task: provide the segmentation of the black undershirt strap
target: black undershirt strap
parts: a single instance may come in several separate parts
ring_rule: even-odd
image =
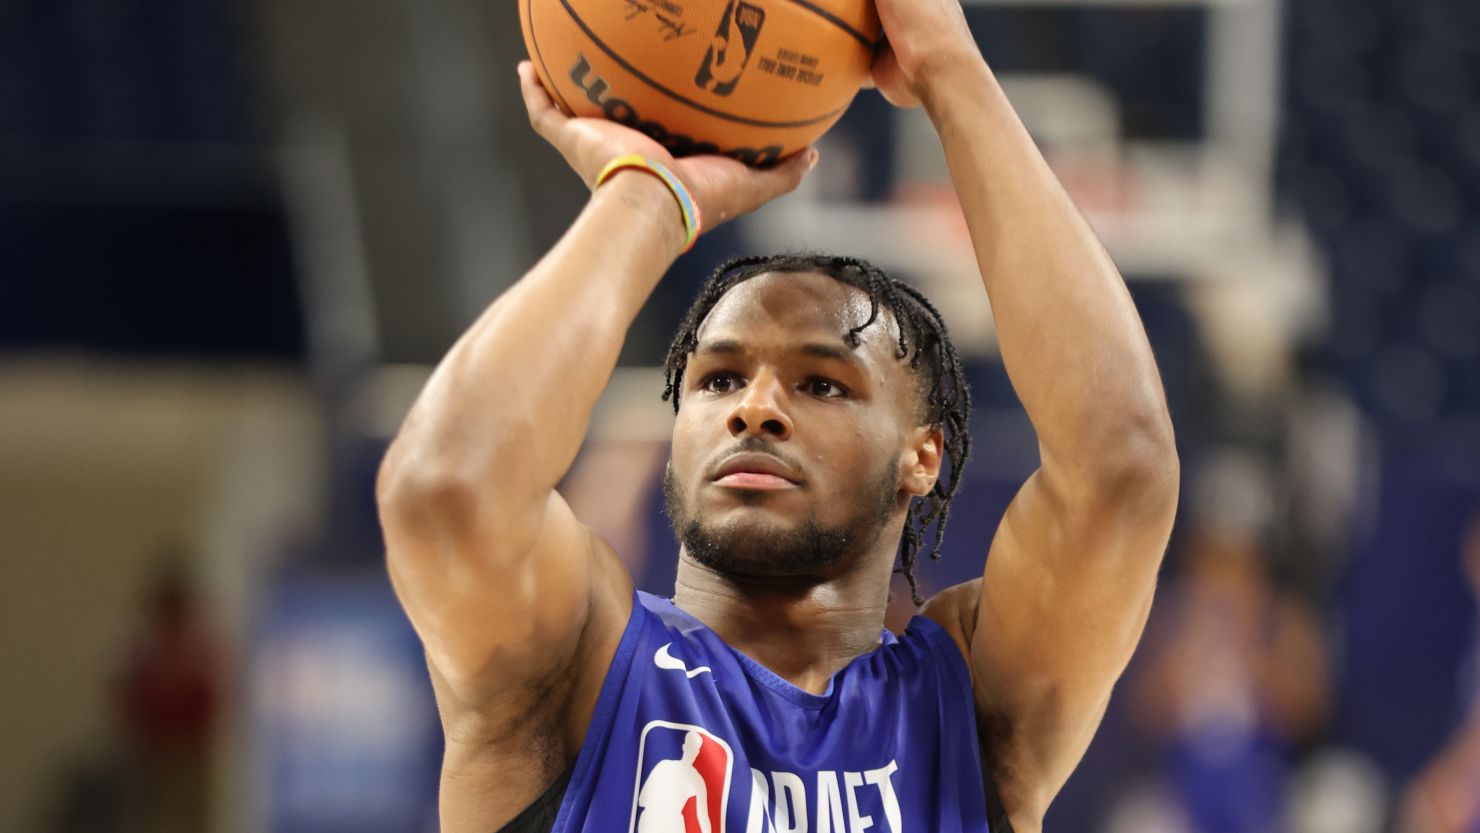
[[[997,790],[994,781],[989,774],[986,779],[986,797],[988,822],[991,833],[1013,833],[1013,829]]]
[[[991,833],[1014,833],[1011,823],[1002,801],[989,765],[990,760],[986,743],[979,741],[978,747],[983,773],[983,783],[986,801],[987,819]]]
[[[516,817],[496,833],[550,833],[553,829],[558,813],[573,773],[574,764],[563,773],[532,803]]]

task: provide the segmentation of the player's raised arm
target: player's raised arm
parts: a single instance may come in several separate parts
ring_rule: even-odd
[[[1038,151],[970,37],[958,0],[878,0],[891,48],[876,63],[876,82],[893,101],[922,101],[940,136],[990,299],[1006,368],[1039,436],[1041,465],[1014,500],[992,543],[970,639],[971,664],[988,755],[1018,833],[1039,828],[1044,810],[1080,759],[1100,720],[1112,689],[1142,633],[1177,503],[1179,471],[1168,410],[1149,345],[1121,275]]]
[[[528,274],[490,306],[443,359],[420,395],[382,465],[377,489],[392,581],[426,647],[441,696],[476,709],[502,691],[567,665],[593,617],[601,617],[615,640],[631,604],[631,583],[609,552],[574,516],[553,488],[571,465],[587,430],[590,412],[612,373],[628,326],[686,242],[686,227],[677,194],[659,177],[637,169],[616,174],[598,188],[568,233]],[[676,162],[660,146],[635,131],[607,121],[567,118],[555,109],[527,65],[520,66],[521,83],[532,123],[590,186],[611,160],[634,153],[666,165],[687,188],[710,225],[743,213],[796,186],[815,157],[810,151],[771,171],[755,172],[731,160],[705,156]]]

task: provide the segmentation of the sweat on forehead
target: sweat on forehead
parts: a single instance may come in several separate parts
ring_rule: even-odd
[[[773,323],[789,333],[831,337],[845,341],[847,334],[869,321],[871,306],[869,295],[861,289],[822,273],[785,272],[761,274],[734,284],[725,291],[702,321],[696,334],[700,343],[722,331],[729,337],[744,338],[745,334],[760,326]],[[898,338],[898,325],[891,310],[881,305],[874,321],[857,333],[861,344],[866,344],[881,352],[881,357],[893,355]]]

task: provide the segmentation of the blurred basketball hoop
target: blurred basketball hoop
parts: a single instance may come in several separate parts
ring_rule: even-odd
[[[1306,330],[1322,323],[1322,276],[1304,228],[1297,220],[1277,215],[1273,193],[1273,168],[1279,107],[1280,7],[1277,0],[966,0],[968,12],[1044,14],[1086,12],[1102,16],[1126,13],[1133,21],[1160,14],[1198,17],[1201,48],[1187,74],[1201,77],[1197,136],[1140,136],[1128,126],[1127,105],[1105,79],[1073,68],[1051,67],[1019,72],[993,63],[1003,87],[1049,162],[1128,279],[1188,282],[1188,302],[1201,317],[1215,355],[1243,351],[1227,368],[1233,385],[1258,387],[1279,379],[1278,356]],[[977,278],[977,265],[937,138],[923,111],[894,111],[896,183],[888,203],[863,203],[804,198],[784,202],[749,220],[758,250],[818,249],[859,255],[916,280],[938,303],[964,351],[995,352],[991,322]],[[1052,37],[1052,27],[1036,21],[1037,33]],[[987,60],[995,62],[991,43],[986,45]]]

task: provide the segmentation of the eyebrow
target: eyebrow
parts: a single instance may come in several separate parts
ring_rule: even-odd
[[[838,345],[815,342],[807,342],[797,347],[796,352],[810,356],[836,361],[861,370],[862,364],[853,352]],[[731,339],[721,339],[702,343],[695,351],[696,355],[737,355],[746,353],[745,347],[738,341]]]

